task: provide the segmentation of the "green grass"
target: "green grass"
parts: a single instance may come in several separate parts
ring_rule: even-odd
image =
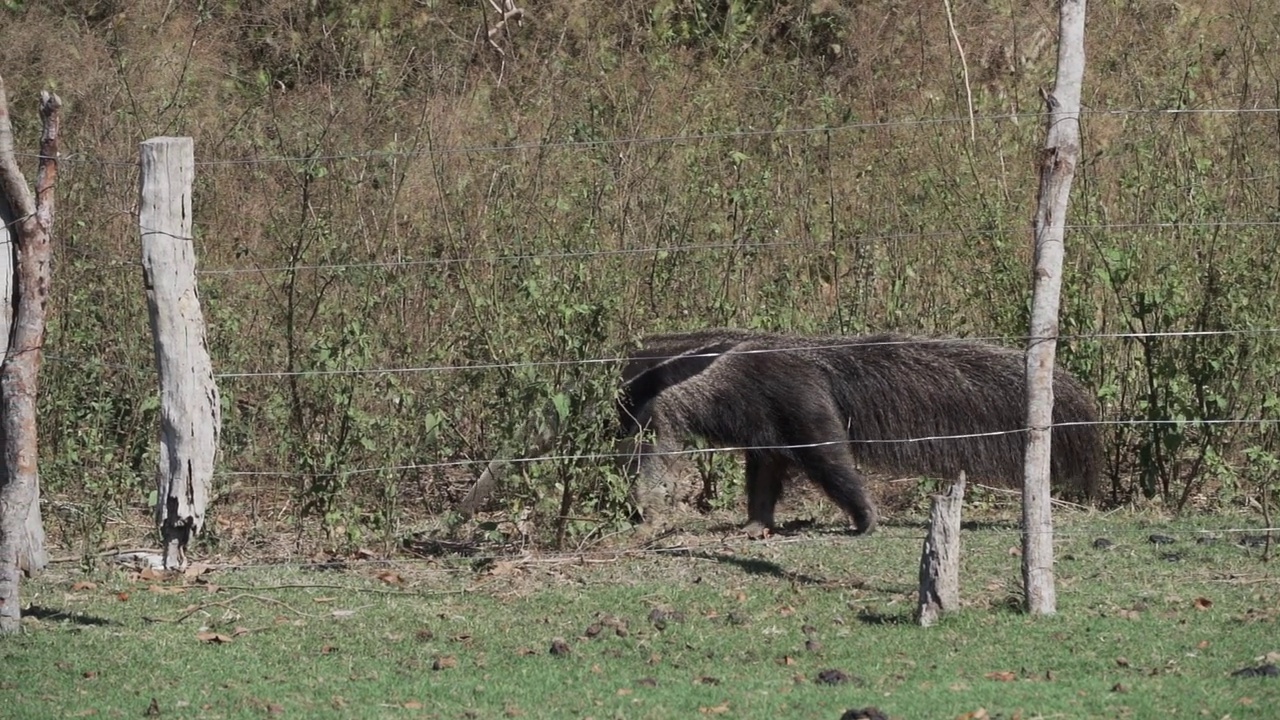
[[[1034,620],[1017,612],[1017,528],[1003,520],[978,525],[964,533],[963,610],[930,630],[911,624],[920,526],[893,523],[872,538],[850,538],[824,526],[758,543],[709,532],[672,539],[675,549],[505,558],[351,563],[341,571],[294,567],[220,569],[204,576],[208,586],[148,580],[120,571],[52,572],[25,586],[35,616],[23,635],[0,642],[7,717],[141,717],[154,699],[162,717],[612,717],[639,718],[702,717],[838,718],[845,709],[875,704],[894,718],[950,718],[983,709],[992,717],[1276,717],[1280,679],[1231,677],[1232,672],[1280,650],[1280,580],[1273,566],[1228,536],[1203,546],[1189,530],[1234,527],[1239,518],[1203,518],[1175,525],[1132,518],[1078,516],[1059,520],[1058,616]],[[848,683],[824,686],[815,679],[830,668],[852,677]],[[1176,536],[1174,545],[1154,546],[1146,538],[1155,531]],[[201,628],[231,637],[225,644],[199,640]],[[567,656],[549,652],[557,637],[570,647]],[[1092,547],[1100,535],[1117,544],[1107,551]],[[669,616],[660,630],[650,614],[657,608]]]

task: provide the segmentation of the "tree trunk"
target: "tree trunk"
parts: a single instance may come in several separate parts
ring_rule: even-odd
[[[7,345],[0,371],[0,428],[4,462],[0,472],[0,633],[13,633],[20,629],[20,574],[32,574],[48,564],[39,509],[36,398],[50,284],[52,256],[50,234],[52,228],[57,167],[60,99],[54,94],[42,93],[40,111],[43,125],[35,197],[31,193],[16,162],[4,84],[0,78],[0,193],[12,217],[13,255],[17,259],[15,282],[5,281],[14,301],[3,313],[8,321]]]
[[[1033,305],[1029,341],[1026,354],[1028,439],[1025,456],[1023,502],[1023,572],[1028,612],[1043,615],[1056,613],[1056,595],[1053,572],[1053,537],[1050,498],[1050,473],[1053,382],[1064,245],[1065,225],[1069,195],[1080,148],[1078,120],[1082,79],[1085,61],[1084,40],[1085,0],[1062,0],[1060,4],[1060,27],[1057,77],[1053,93],[1047,96],[1048,128],[1046,145],[1041,158],[1039,195],[1034,224],[1035,253]]]
[[[157,474],[157,521],[163,538],[165,568],[182,567],[187,543],[202,527],[211,486],[221,421],[220,402],[207,349],[205,329],[196,283],[192,226],[193,140],[186,137],[163,137],[146,140],[140,146],[141,174],[139,212],[144,277],[161,391],[159,468]]]

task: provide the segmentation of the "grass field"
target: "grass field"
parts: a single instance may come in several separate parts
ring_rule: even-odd
[[[445,555],[415,560],[354,557],[306,566],[216,566],[196,577],[167,578],[108,566],[87,573],[64,565],[26,585],[28,632],[1,645],[6,717],[350,717],[839,718],[848,709],[875,706],[891,718],[1187,718],[1275,718],[1280,711],[1280,678],[1232,676],[1238,670],[1276,662],[1280,649],[1280,578],[1249,535],[1227,531],[1257,522],[1225,515],[1184,521],[1129,515],[1067,515],[1058,517],[1058,616],[1032,620],[1018,611],[1018,533],[1008,516],[970,522],[964,535],[963,610],[928,630],[911,623],[922,525],[892,522],[871,538],[852,538],[828,523],[749,542],[723,523],[663,538],[655,546],[598,548],[574,554]]]

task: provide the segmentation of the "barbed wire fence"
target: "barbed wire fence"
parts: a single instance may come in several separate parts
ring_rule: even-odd
[[[294,261],[286,263],[218,263],[200,270],[200,277],[212,283],[244,283],[247,278],[310,273],[318,275],[349,272],[446,272],[453,268],[525,263],[554,263],[744,251],[765,252],[809,248],[824,241],[751,238],[726,242],[677,242],[636,247],[590,247],[364,261]],[[605,140],[522,143],[503,145],[291,156],[197,159],[197,168],[217,171],[223,168],[353,162],[362,163],[455,156],[558,152],[575,153],[634,146],[675,147],[710,142],[810,136],[877,130],[922,130],[939,126],[1041,120],[1039,112],[851,123],[838,126],[618,138]],[[402,365],[377,363],[367,366],[269,368],[270,357],[238,368],[229,362],[214,373],[220,385],[254,381],[288,381],[330,378],[357,382],[397,376],[448,375],[486,371],[529,371],[590,366],[613,368],[625,360],[624,352],[577,357],[510,360],[498,355],[472,357],[465,362],[415,362],[410,358]],[[611,463],[627,457],[624,453],[586,451],[517,456],[456,457],[420,462],[344,467],[336,470],[284,468],[239,468],[235,458],[223,458],[221,478],[339,478],[482,467],[498,461],[521,465],[533,463]],[[1280,233],[1280,221],[1273,212],[1268,216],[1245,218],[1109,221],[1097,218],[1068,225],[1069,236],[1134,232],[1211,233],[1241,231],[1270,234]],[[1025,232],[1023,228],[978,225],[906,232],[850,232],[828,244],[842,247],[891,245],[942,246],[957,238],[1007,236]],[[1280,326],[1272,325],[1215,329],[1179,328],[1154,330],[1063,332],[1062,340],[1093,342],[1167,341],[1276,337]],[[1108,427],[1164,426],[1202,428],[1218,426],[1275,427],[1275,409],[1255,402],[1250,415],[1237,417],[1103,417],[1097,425]],[[1138,109],[1086,109],[1081,113],[1090,118],[1230,116],[1280,116],[1280,108],[1202,109]],[[111,253],[77,244],[68,248],[78,273],[117,282],[104,274],[117,270],[137,270],[140,262],[124,253]],[[50,347],[45,359],[52,363],[104,367],[144,383],[154,371],[149,367],[80,356]],[[75,172],[133,172],[136,162],[72,155],[61,160]],[[1262,184],[1280,179],[1280,171],[1203,179],[1208,183]],[[963,337],[1014,346],[1025,345],[1028,338],[1005,332],[966,332]],[[882,442],[906,443],[967,438],[972,434],[888,439]],[[697,456],[714,450],[689,447],[677,453]],[[1010,428],[1000,434],[1026,433],[1026,428]],[[764,448],[719,448],[718,452]],[[1073,252],[1089,251],[1081,241]],[[126,208],[130,203],[118,198],[117,207]],[[534,412],[526,407],[512,412]]]

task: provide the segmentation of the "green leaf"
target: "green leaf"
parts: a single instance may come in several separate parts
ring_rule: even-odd
[[[559,420],[563,421],[567,419],[569,414],[569,398],[563,393],[558,393],[552,396],[552,402],[556,410]]]

